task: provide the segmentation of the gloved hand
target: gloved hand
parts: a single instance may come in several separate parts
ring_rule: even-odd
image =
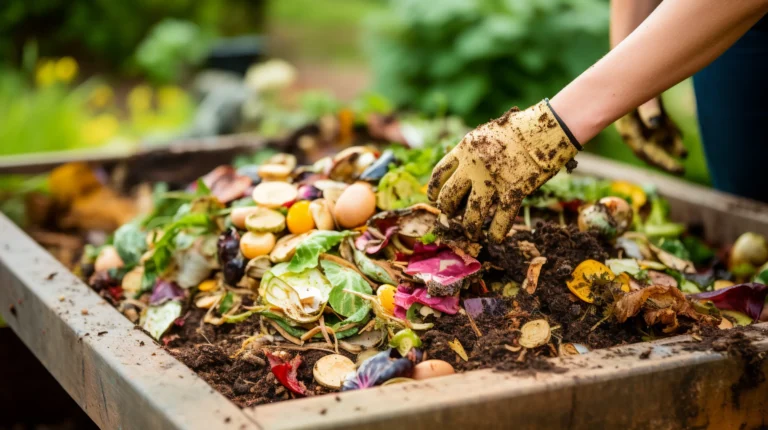
[[[523,199],[557,173],[582,148],[549,106],[547,99],[523,111],[513,108],[503,116],[480,126],[466,135],[461,142],[440,161],[433,171],[428,188],[429,198],[446,214],[453,215],[466,194],[470,192],[463,218],[463,224],[469,237],[475,239],[479,236],[485,218],[496,203],[496,210],[489,232],[491,240],[499,243],[510,229]]]
[[[684,174],[684,168],[682,164],[677,158],[686,158],[687,150],[683,145],[680,131],[674,123],[665,113],[660,100],[656,98],[646,103],[634,111],[618,120],[615,124],[624,141],[639,158],[652,165],[674,174]]]

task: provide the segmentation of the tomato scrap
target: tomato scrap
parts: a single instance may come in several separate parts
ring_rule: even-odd
[[[297,354],[294,358],[289,361],[285,360],[279,356],[275,355],[268,351],[264,351],[268,360],[272,372],[281,384],[298,396],[306,396],[306,388],[304,384],[297,379],[297,370],[302,362],[301,356]]]

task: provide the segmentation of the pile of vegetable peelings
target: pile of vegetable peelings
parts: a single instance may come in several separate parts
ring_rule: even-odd
[[[427,200],[424,184],[439,155],[416,149],[379,150],[356,145],[308,166],[299,166],[291,154],[277,154],[258,165],[219,167],[181,191],[157,192],[152,212],[118,228],[108,245],[86,251],[81,268],[90,285],[219,391],[242,406],[429,378],[480,368],[553,370],[550,357],[582,354],[594,349],[674,335],[733,328],[766,319],[768,242],[761,236],[747,232],[727,251],[718,252],[668,218],[666,203],[654,190],[625,182],[614,182],[560,173],[527,199],[512,230],[501,244],[468,241],[458,218],[445,217]]]

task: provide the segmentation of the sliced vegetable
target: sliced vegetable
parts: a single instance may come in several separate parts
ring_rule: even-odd
[[[245,227],[249,232],[258,233],[278,233],[285,229],[286,223],[286,217],[278,211],[260,207],[255,207],[253,211],[245,218]]]
[[[520,345],[526,348],[531,349],[545,345],[549,342],[551,335],[551,331],[549,323],[543,319],[536,319],[538,320],[529,321],[521,327],[521,334],[519,340]]]
[[[302,396],[306,395],[306,388],[304,384],[297,379],[297,370],[302,362],[301,356],[297,354],[294,358],[289,361],[266,350],[264,352],[268,360],[271,370],[273,374],[280,383],[289,390],[298,396]]]
[[[420,338],[410,329],[406,328],[401,330],[390,339],[389,346],[397,349],[401,356],[406,356],[411,349],[420,347],[422,343]]]
[[[298,196],[298,191],[295,186],[284,182],[262,182],[254,188],[252,195],[253,199],[258,205],[271,209],[276,209],[287,205],[295,201]]]
[[[316,382],[324,387],[332,389],[339,389],[348,375],[356,371],[355,363],[345,356],[337,354],[331,354],[322,357],[316,362],[313,368],[313,375]]]
[[[732,322],[732,327],[733,325],[740,326],[745,326],[749,325],[753,323],[753,318],[748,315],[741,312],[725,309],[727,310],[721,310],[721,315],[723,316],[723,320],[727,320]]]
[[[240,249],[244,257],[249,260],[263,255],[267,255],[272,251],[276,244],[276,240],[274,234],[270,233],[259,233],[247,232],[242,237],[240,241]]]
[[[300,243],[301,243],[312,233],[310,232],[300,235],[289,234],[280,238],[276,243],[272,251],[269,255],[270,261],[273,263],[280,263],[290,261],[295,254],[296,249]]]

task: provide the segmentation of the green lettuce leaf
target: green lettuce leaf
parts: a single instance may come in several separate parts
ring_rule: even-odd
[[[318,259],[320,254],[328,251],[340,243],[342,239],[351,234],[347,231],[340,232],[332,231],[316,231],[308,237],[297,246],[296,251],[287,268],[287,271],[296,273],[301,272],[307,269],[316,267],[318,263]]]
[[[344,291],[349,290],[369,295],[372,294],[372,288],[356,271],[326,260],[322,260],[321,265],[326,277],[334,285],[329,297],[329,303],[335,312],[350,319],[353,315],[361,321],[367,315],[370,310],[370,305],[368,301]]]
[[[135,222],[131,222],[122,226],[115,231],[113,241],[116,250],[126,267],[133,267],[138,264],[141,257],[147,249],[146,237],[146,233],[142,231],[139,224]]]
[[[362,252],[353,247],[354,254],[353,254],[355,263],[362,273],[374,280],[381,283],[394,285],[397,282],[392,278],[388,272],[376,264]]]

